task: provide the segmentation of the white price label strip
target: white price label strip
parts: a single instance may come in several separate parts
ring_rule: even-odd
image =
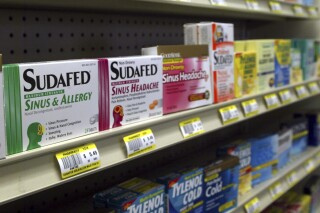
[[[180,122],[179,124],[183,137],[186,138],[192,137],[200,134],[204,133],[204,130],[203,125],[199,117],[195,118],[194,118],[184,121]]]
[[[56,157],[60,167],[61,175],[63,179],[74,176],[81,173],[91,170],[100,166],[100,156],[95,144],[91,143],[91,144],[86,145],[61,152],[56,154]]]
[[[305,168],[308,173],[312,172],[315,168],[315,164],[313,160],[311,159],[309,159],[305,164]]]
[[[237,105],[233,105],[229,106],[219,109],[220,115],[221,113],[222,123],[224,124],[228,124],[238,120],[239,118],[239,112],[237,107],[235,106]]]
[[[257,10],[259,10],[259,5],[257,1],[255,0],[246,0],[246,4],[248,9]]]
[[[277,95],[273,93],[274,94],[265,95],[264,98],[266,102],[267,107],[268,109],[272,109],[277,107],[281,104],[280,103]]]
[[[259,106],[256,100],[257,99],[253,99],[246,101],[242,102],[242,106],[244,111],[245,116],[247,117],[255,115],[259,113]]]
[[[258,198],[256,197],[255,197],[244,206],[247,213],[259,213],[260,211],[260,202]]]
[[[300,85],[302,86],[298,86],[295,88],[298,98],[300,98],[300,99],[308,96],[308,92],[305,87],[304,85]]]
[[[274,13],[282,13],[282,8],[280,3],[279,2],[271,1],[269,3],[271,11]]]
[[[282,104],[286,104],[291,102],[291,94],[290,90],[282,90],[284,91],[280,91],[279,93]]]
[[[315,82],[310,83],[308,84],[309,90],[311,94],[315,94],[319,93],[319,87],[317,83]]]
[[[303,6],[298,5],[294,5],[293,8],[294,14],[298,16],[301,16],[305,15],[304,11],[302,7]]]
[[[226,5],[226,4],[225,0],[210,0],[212,5]]]
[[[281,182],[280,184],[279,182],[275,184],[269,188],[270,193],[273,200],[275,200],[281,196],[284,192],[283,188],[282,187]]]
[[[310,7],[308,8],[309,14],[311,17],[317,17],[318,16],[318,12],[316,8],[314,7]]]
[[[132,157],[155,149],[156,147],[156,143],[155,138],[153,134],[151,129],[148,129],[143,131],[124,137],[123,140],[124,141],[127,151],[127,155],[128,157]]]
[[[287,174],[287,180],[289,185],[292,186],[296,183],[298,182],[298,177],[295,171],[291,172],[288,176]]]

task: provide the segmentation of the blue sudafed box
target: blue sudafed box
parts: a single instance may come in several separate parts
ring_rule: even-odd
[[[166,198],[167,204],[168,213],[182,213],[180,212],[187,213],[187,212],[194,213],[202,213],[204,204],[203,197],[203,168],[193,168],[171,173],[161,177],[157,177],[157,182],[161,183],[161,184],[165,185],[167,200]]]
[[[251,144],[251,154],[252,176],[252,186],[255,186],[271,178],[273,174],[274,168],[278,161],[277,159],[278,141],[278,135],[276,134],[273,134],[269,135],[265,135],[257,138],[253,138],[248,140]]]
[[[134,178],[129,180],[107,190],[101,192],[94,195],[94,206],[97,208],[101,207],[114,209],[118,213],[143,213],[148,212],[161,213],[165,213],[165,189],[163,185],[147,180],[139,178]]]
[[[290,151],[292,144],[292,129],[282,129],[278,134],[278,147],[277,154],[278,162],[276,166],[276,167],[278,170],[284,167],[289,162],[290,158]]]
[[[215,212],[223,213],[228,211],[237,206],[238,193],[239,179],[240,168],[239,161],[239,157],[230,156],[223,159],[217,161],[209,165],[204,168],[204,212],[212,213]]]
[[[308,137],[308,144],[312,146],[319,146],[320,144],[320,112],[310,112],[306,114],[306,116],[308,120],[308,128],[309,132]]]

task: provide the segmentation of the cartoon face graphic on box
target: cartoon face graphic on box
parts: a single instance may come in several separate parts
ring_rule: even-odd
[[[215,31],[216,42],[223,42],[224,40],[224,36],[223,27],[221,25],[217,25],[216,32]]]
[[[113,114],[114,122],[112,128],[118,127],[123,125],[120,123],[122,122],[124,114],[123,111],[123,107],[120,105],[116,105],[113,110]]]
[[[28,140],[29,138],[29,143],[27,149],[28,150],[30,150],[41,147],[42,146],[37,143],[41,142],[42,138],[42,136],[44,133],[44,128],[40,123],[36,122],[30,124],[27,130]]]

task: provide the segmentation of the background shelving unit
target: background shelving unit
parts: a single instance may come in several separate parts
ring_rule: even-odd
[[[113,184],[144,172],[152,172],[152,169],[168,164],[177,159],[199,150],[217,147],[221,141],[226,142],[226,135],[247,134],[262,123],[270,124],[270,131],[276,125],[275,118],[285,118],[298,109],[317,108],[320,98],[317,93],[301,100],[295,96],[295,85],[286,87],[292,93],[292,103],[273,110],[266,109],[262,94],[231,101],[226,103],[209,106],[170,115],[144,122],[87,136],[12,156],[0,161],[0,210],[14,212],[35,212],[49,209],[53,206],[68,210],[77,208],[79,212],[86,212],[91,206],[89,195]],[[280,2],[284,12],[280,14],[271,12],[267,0],[259,1],[259,11],[247,9],[245,0],[226,0],[227,5],[213,5],[207,0],[176,1],[172,0],[128,0],[116,1],[108,0],[78,1],[47,1],[31,0],[27,2],[22,0],[1,0],[0,5],[0,22],[2,29],[0,46],[4,57],[4,63],[112,56],[137,55],[142,47],[160,44],[183,44],[183,32],[182,27],[184,23],[197,22],[205,20],[232,22],[235,26],[235,39],[284,37],[285,38],[320,38],[319,18],[309,16],[307,7],[303,7],[304,16],[296,16],[292,9],[292,5]],[[95,142],[101,155],[102,165],[99,169],[62,181],[60,177],[55,157],[56,152],[89,142]],[[149,127],[153,130],[157,141],[157,150],[140,157],[127,159],[125,151],[121,144],[122,137]],[[178,126],[179,121],[199,116],[204,124],[205,134],[189,139],[183,139]],[[218,112],[218,108],[236,104],[241,113],[239,122],[223,127]],[[244,118],[240,102],[254,97],[260,105],[260,114],[251,118]],[[289,171],[295,168],[303,169],[303,163],[299,161],[291,165],[275,178],[280,180]],[[313,157],[318,150],[308,150],[303,159]],[[247,196],[260,196],[262,189],[257,189]],[[239,199],[242,206],[251,197],[244,197]],[[240,207],[234,212],[242,212],[244,208]],[[78,201],[76,207],[72,204],[73,199]],[[268,199],[263,203],[265,208],[268,204]],[[273,91],[277,93],[284,88]],[[82,202],[81,197],[87,198]]]

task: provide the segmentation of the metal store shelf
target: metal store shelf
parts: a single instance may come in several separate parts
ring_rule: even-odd
[[[308,95],[307,97],[299,99],[296,95],[295,87],[301,85],[307,86],[310,82],[319,82],[314,80],[299,84],[278,88],[270,92],[233,100],[225,103],[217,104],[163,116],[163,117],[129,125],[90,135],[66,141],[34,150],[10,156],[3,160],[0,160],[0,188],[7,193],[0,193],[0,205],[37,192],[71,181],[131,160],[138,157],[127,158],[123,142],[123,137],[148,128],[151,128],[156,139],[156,149],[147,154],[151,154],[161,149],[186,141],[181,134],[179,127],[179,122],[195,117],[199,117],[203,124],[205,132],[211,132],[241,122],[250,118],[245,117],[241,107],[241,103],[246,100],[255,99],[259,105],[260,113],[254,116],[255,117],[277,109],[268,110],[265,104],[264,96],[267,94],[278,93],[285,89],[291,90],[291,104],[310,98],[319,94]],[[55,157],[55,153],[90,142],[95,142],[101,157],[101,167],[97,169],[61,181],[61,179],[57,163]],[[230,105],[236,105],[239,111],[239,120],[228,125],[223,125],[220,118],[219,109]],[[289,104],[285,104],[278,107],[284,107]]]
[[[288,165],[276,175],[271,179],[263,183],[252,190],[243,196],[240,197],[238,203],[238,207],[229,212],[232,213],[246,213],[244,206],[246,204],[254,198],[258,198],[260,207],[260,211],[261,211],[270,205],[275,200],[272,196],[270,191],[270,187],[274,186],[274,184],[281,184],[281,190],[279,190],[279,196],[280,196],[292,188],[296,184],[304,178],[320,165],[320,147],[310,147],[302,154],[298,156],[300,157],[296,159]],[[312,165],[307,163],[310,159],[312,161]],[[293,173],[290,172],[294,172],[294,176],[293,174],[289,179],[289,175]]]
[[[264,19],[276,19],[291,18],[306,19],[315,18],[309,16],[308,7],[302,6],[303,13],[298,15],[294,13],[292,5],[284,2],[279,2],[282,9],[282,13],[275,13],[270,10],[269,1],[265,0],[261,1],[256,1],[260,4],[258,10],[248,9],[248,8],[245,0],[225,0],[226,5],[214,5],[208,0],[128,0],[114,1],[110,0],[74,1],[64,1],[62,0],[50,1],[28,0],[30,1],[18,0],[1,0],[0,6],[11,8],[25,8],[56,9],[86,10],[99,11],[110,10],[152,13],[156,12],[162,14],[166,13],[187,15],[210,16],[222,16],[236,18],[234,17],[245,18]]]

